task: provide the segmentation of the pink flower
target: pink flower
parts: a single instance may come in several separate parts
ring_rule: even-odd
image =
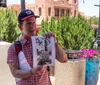
[[[82,51],[81,55],[80,53],[80,58],[93,58],[96,57],[94,58],[100,57],[100,52],[96,51],[98,50],[88,49],[84,49],[80,51]]]

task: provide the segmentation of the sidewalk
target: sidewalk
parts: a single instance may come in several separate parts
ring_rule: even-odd
[[[9,46],[10,45],[0,45],[0,85],[16,85],[15,82],[15,81],[12,75],[11,74],[10,70],[7,64],[7,50]]]
[[[50,76],[50,78],[52,85],[55,85],[55,77],[54,76]]]
[[[99,71],[99,76],[97,85],[100,85],[100,68]]]

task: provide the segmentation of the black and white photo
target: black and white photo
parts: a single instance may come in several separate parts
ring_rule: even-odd
[[[36,67],[43,65],[51,66],[52,65],[53,66],[55,62],[55,48],[54,39],[52,36],[50,39],[42,36],[34,36],[36,37],[32,37],[33,54],[35,54],[33,56],[34,60],[33,58],[33,66]]]

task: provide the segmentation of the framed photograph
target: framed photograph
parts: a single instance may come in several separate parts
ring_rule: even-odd
[[[33,67],[38,67],[42,65],[53,66],[54,66],[55,62],[55,55],[56,57],[55,52],[55,47],[54,38],[53,37],[49,38],[48,38],[41,36],[33,36],[32,39],[33,54]]]

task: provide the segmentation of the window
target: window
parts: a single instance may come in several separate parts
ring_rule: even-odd
[[[61,16],[64,16],[64,9],[61,9]]]
[[[49,6],[48,11],[48,16],[51,16],[51,8]]]
[[[70,10],[68,8],[66,11],[66,16],[69,16]]]
[[[42,11],[40,6],[39,8],[39,16],[43,15],[42,14]]]
[[[55,16],[59,16],[59,9],[57,8],[55,8]]]

